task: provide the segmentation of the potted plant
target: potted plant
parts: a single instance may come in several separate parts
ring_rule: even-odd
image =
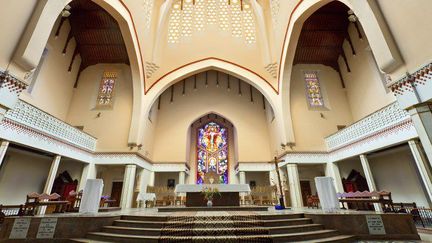
[[[204,199],[207,200],[207,205],[208,207],[212,207],[213,203],[214,202],[212,202],[215,196],[221,196],[220,192],[219,192],[218,188],[214,187],[206,187],[202,189],[202,194],[204,195]]]

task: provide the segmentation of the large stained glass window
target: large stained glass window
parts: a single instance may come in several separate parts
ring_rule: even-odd
[[[116,79],[117,79],[117,72],[104,72],[99,88],[99,90],[97,100],[97,107],[100,108],[108,108],[112,107],[113,101],[113,97]]]
[[[311,71],[304,73],[305,80],[306,92],[307,97],[310,107],[324,107],[324,102],[323,97],[321,91],[319,80],[317,74],[317,72]]]
[[[209,182],[205,179],[207,174],[217,175],[218,178],[213,178],[215,184],[228,184],[228,133],[227,129],[214,122],[209,122],[198,130],[197,147],[197,184],[204,184]]]

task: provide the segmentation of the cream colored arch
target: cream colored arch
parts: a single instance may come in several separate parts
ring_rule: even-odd
[[[379,66],[385,72],[391,72],[403,64],[400,54],[378,7],[374,0],[338,0],[352,9],[358,18],[365,32],[372,50]],[[290,98],[290,81],[295,52],[302,27],[305,20],[320,8],[334,0],[300,0],[289,20],[287,33],[280,61],[279,79],[281,90],[281,98],[283,106],[283,113],[285,118],[285,126],[287,131],[293,131],[291,119]],[[292,132],[287,134],[290,141],[294,141],[294,136]]]
[[[133,111],[129,137],[129,143],[137,143],[139,134],[141,129],[141,124],[138,120],[141,118],[142,102],[142,98],[144,95],[144,70],[140,47],[132,17],[128,9],[121,0],[92,0],[97,4],[103,8],[115,18],[119,24],[129,57],[133,83]],[[14,61],[27,71],[31,70],[37,66],[54,25],[60,13],[71,0],[40,0],[33,14],[25,32],[18,46],[14,56]]]
[[[287,142],[282,111],[282,105],[280,97],[266,80],[261,77],[257,74],[245,68],[233,63],[216,58],[210,58],[191,63],[169,73],[161,79],[149,89],[144,98],[144,106],[141,114],[148,114],[152,106],[158,97],[168,88],[172,85],[181,80],[192,75],[211,69],[220,71],[241,79],[253,86],[262,93],[274,110],[276,126],[279,132],[278,143],[285,143]],[[144,119],[145,115],[141,118]]]

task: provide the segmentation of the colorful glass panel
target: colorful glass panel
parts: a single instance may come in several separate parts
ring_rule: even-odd
[[[219,179],[214,183],[224,184],[228,184],[228,133],[227,129],[221,126],[214,122],[210,122],[198,129],[197,148],[197,184],[204,184],[206,175],[209,172],[218,174]]]
[[[104,107],[111,106],[113,101],[113,96],[115,84],[117,76],[117,72],[104,72],[104,74],[100,84],[98,96],[97,101],[97,106],[100,107]]]
[[[304,75],[305,79],[305,83],[307,95],[308,102],[311,108],[312,107],[322,107],[324,106],[324,102],[323,97],[321,91],[319,80],[316,72],[305,72]]]

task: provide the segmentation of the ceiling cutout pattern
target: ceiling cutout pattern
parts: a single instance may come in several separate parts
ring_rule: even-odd
[[[212,25],[218,26],[221,31],[231,32],[233,38],[243,38],[246,44],[252,44],[256,43],[256,24],[255,15],[248,0],[176,0],[173,4],[170,12],[168,24],[168,43],[174,44],[181,42],[182,38],[192,36],[194,32],[204,31],[205,30]]]
[[[143,16],[144,14],[145,29],[148,30],[151,28],[153,10],[154,6],[154,0],[144,0],[144,11]]]
[[[270,7],[272,20],[272,24],[273,28],[277,28],[275,27],[277,26],[279,21],[278,22],[280,7],[280,0],[270,0]]]

